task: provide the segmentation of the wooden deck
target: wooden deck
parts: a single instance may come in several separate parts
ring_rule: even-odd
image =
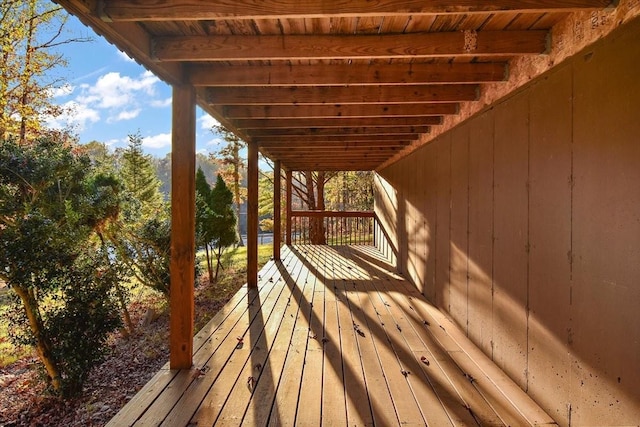
[[[110,421],[109,426],[236,426],[296,425],[300,426],[495,425],[554,425],[554,421],[470,342],[458,328],[391,269],[377,250],[369,246],[334,247],[322,246],[283,247],[282,263],[269,262],[260,272],[258,290],[242,288],[195,338],[194,369],[181,371],[162,370]]]

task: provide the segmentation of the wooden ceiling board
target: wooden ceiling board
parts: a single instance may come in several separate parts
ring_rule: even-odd
[[[265,144],[284,144],[263,147],[263,153],[280,156],[284,167],[329,170],[366,170],[377,167],[431,127],[438,128],[442,115],[455,116],[464,104],[476,102],[485,84],[495,85],[506,79],[507,63],[524,55],[535,57],[547,54],[549,29],[576,11],[598,11],[611,6],[612,0],[428,0],[338,0],[329,2],[317,0],[221,0],[214,2],[199,0],[56,0],[62,6],[168,83],[194,85],[199,106],[243,138]]]

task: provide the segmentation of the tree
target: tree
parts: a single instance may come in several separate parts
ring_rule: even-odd
[[[292,175],[293,180],[292,187],[294,193],[309,210],[325,211],[325,197],[324,190],[325,184],[336,174],[322,171],[304,171],[302,172],[297,172]],[[312,244],[326,244],[325,230],[323,218],[314,217],[309,219],[309,239]]]
[[[137,203],[130,214],[134,215],[134,221],[144,220],[164,214],[165,209],[162,195],[160,192],[160,183],[155,170],[151,156],[143,153],[142,146],[142,138],[139,132],[128,136],[129,142],[127,148],[122,151],[121,158],[120,175],[123,181],[126,190]]]
[[[273,180],[274,176],[273,172],[264,172],[260,171],[259,181],[258,208],[258,213],[260,220],[259,226],[262,231],[273,231],[273,220],[274,198],[274,184]],[[283,202],[281,205],[286,207]]]
[[[118,170],[124,186],[123,216],[105,232],[111,243],[119,259],[129,267],[131,273],[143,284],[162,293],[168,298],[170,290],[170,220],[167,206],[160,192],[160,184],[153,166],[151,156],[142,152],[142,139],[139,133],[129,135],[129,146],[121,151]]]
[[[211,234],[216,257],[216,269],[214,281],[217,280],[219,269],[221,266],[221,258],[223,250],[237,242],[236,225],[237,221],[233,209],[233,195],[220,175],[218,175],[216,183],[211,192],[210,197],[210,206],[215,219],[211,224]]]
[[[42,124],[44,116],[54,117],[62,113],[62,109],[51,102],[54,90],[64,85],[64,78],[54,76],[53,70],[67,65],[63,55],[55,52],[55,48],[61,45],[88,40],[77,38],[63,38],[68,15],[62,8],[47,1],[35,0],[3,0],[0,4],[0,140],[10,135],[17,136],[22,143],[35,138],[43,132]]]
[[[246,146],[245,142],[232,132],[223,126],[219,125],[213,127],[212,132],[220,134],[226,142],[226,146],[217,153],[218,159],[223,167],[221,173],[226,182],[230,182],[233,189],[234,202],[234,206],[237,218],[240,218],[240,207],[245,197],[246,190],[241,187],[241,181],[242,171],[247,168],[243,159],[240,155],[240,151]],[[241,233],[239,220],[236,225],[237,229],[238,241],[238,246],[244,246]]]
[[[152,161],[156,170],[157,175],[161,183],[160,191],[166,201],[170,198],[171,178],[171,153],[167,153],[165,157],[161,158],[152,158]],[[215,181],[218,169],[218,163],[208,156],[201,153],[196,153],[196,168],[201,168],[203,171],[205,176],[210,183]]]
[[[78,393],[90,369],[104,353],[107,335],[120,325],[117,299],[114,294],[114,284],[121,280],[120,270],[112,268],[109,257],[96,242],[96,230],[119,215],[118,183],[114,177],[93,173],[88,157],[74,153],[73,147],[50,138],[38,140],[36,144],[21,144],[14,139],[0,142],[0,253],[0,276],[11,288],[21,309],[14,311],[14,337],[34,345],[54,390],[66,397]]]
[[[340,171],[326,183],[326,200],[327,208],[331,210],[350,211],[368,211],[373,210],[373,173],[370,171]]]
[[[196,246],[205,248],[206,258],[210,283],[213,283],[214,277],[213,273],[211,245],[213,241],[212,228],[212,224],[215,219],[215,215],[211,206],[211,188],[202,170],[199,166],[197,170],[195,183],[196,189]]]

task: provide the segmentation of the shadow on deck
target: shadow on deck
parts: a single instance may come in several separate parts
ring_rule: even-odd
[[[194,369],[174,372],[165,367],[110,421],[109,426],[146,425],[186,426],[355,425],[393,426],[398,425],[543,425],[556,424],[528,396],[470,342],[456,326],[392,269],[380,253],[371,246],[330,247],[326,246],[295,246],[283,248],[282,263],[269,262],[260,272],[258,290],[243,287],[195,338]]]

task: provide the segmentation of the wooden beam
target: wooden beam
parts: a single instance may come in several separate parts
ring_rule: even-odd
[[[298,136],[300,137],[317,135],[324,136],[362,135],[391,135],[414,134],[421,134],[430,132],[430,126],[399,126],[397,127],[362,127],[340,128],[320,128],[298,129],[256,129],[251,131],[250,135],[255,138],[266,136]]]
[[[379,105],[375,104],[345,105],[284,105],[277,106],[267,105],[247,105],[225,106],[221,109],[224,115],[230,119],[250,119],[271,118],[278,119],[352,117],[419,117],[457,114],[459,110],[458,103],[437,103],[435,104],[418,104],[412,105],[398,104]]]
[[[247,268],[247,283],[248,287],[257,287],[258,279],[258,182],[258,147],[256,142],[250,141],[247,144],[248,148],[247,171]]]
[[[289,150],[310,147],[315,148],[322,147],[330,149],[351,148],[388,147],[405,146],[410,144],[410,141],[378,141],[374,140],[370,141],[345,141],[338,140],[334,141],[320,141],[308,142],[298,141],[276,142],[259,142],[259,149],[266,148],[266,149],[277,148],[283,148]]]
[[[459,0],[455,1],[441,0],[420,1],[416,0],[380,0],[373,2],[369,0],[349,0],[316,2],[293,0],[263,1],[243,0],[228,0],[212,2],[176,0],[138,0],[134,2],[127,0],[109,0],[100,2],[100,8],[95,12],[106,20],[147,21],[162,21],[237,19],[272,19],[373,16],[389,15],[393,16],[501,12],[525,12],[570,11],[600,9],[612,4],[611,0],[531,0],[527,1],[505,0]]]
[[[386,127],[409,126],[419,126],[438,125],[442,123],[442,116],[427,116],[425,117],[406,117],[384,118],[318,118],[296,119],[238,119],[233,122],[237,128],[249,130],[254,129],[273,129],[326,128],[357,127]]]
[[[280,160],[274,160],[274,192],[273,235],[273,256],[275,261],[281,261],[281,186],[281,164]]]
[[[333,151],[325,149],[315,150],[311,149],[307,150],[286,151],[269,149],[268,154],[279,159],[295,159],[302,156],[309,157],[315,157],[325,159],[338,157],[343,158],[354,157],[352,158],[365,157],[383,157],[387,158],[397,154],[400,148],[385,148],[387,149],[369,150],[365,149],[349,150],[333,150]]]
[[[547,31],[541,30],[515,31],[464,31],[392,34],[326,35],[247,35],[158,37],[153,40],[153,51],[157,61],[200,61],[271,60],[369,59],[414,58],[462,56],[474,57],[481,56],[502,56],[536,54],[543,54],[547,48]]]
[[[108,23],[95,16],[91,7],[97,1],[56,0],[56,3],[62,7],[68,12],[80,18],[84,25],[90,26],[94,32],[103,37],[122,51],[128,52],[149,70],[169,84],[180,84],[184,81],[183,74],[184,67],[180,64],[159,63],[150,59],[151,38],[149,34],[141,26],[131,22]],[[10,3],[3,1],[3,5]]]
[[[170,285],[170,369],[189,369],[192,365],[194,325],[195,246],[195,140],[196,126],[195,93],[192,87],[175,85],[173,89],[172,144],[172,168],[171,213],[172,217],[171,236]]]
[[[285,241],[287,245],[291,245],[292,222],[292,218],[291,214],[292,210],[292,170],[287,168],[286,173],[286,224]]]
[[[297,164],[306,162],[310,163],[323,162],[341,162],[351,160],[361,161],[374,160],[384,161],[394,155],[396,153],[378,154],[370,154],[365,153],[361,154],[355,154],[351,155],[347,154],[325,154],[321,156],[315,156],[309,155],[307,160],[300,160],[300,156],[283,155],[285,154],[274,155],[274,157],[283,161],[284,162],[291,161],[297,163]]]
[[[405,84],[409,85],[441,83],[480,83],[506,80],[507,68],[506,63],[458,63],[436,64],[377,64],[373,65],[353,64],[324,64],[302,65],[277,64],[253,65],[231,65],[215,63],[217,64],[195,65],[190,70],[190,82],[196,86],[325,86],[350,85],[394,85]]]
[[[279,159],[296,159],[302,156],[309,157],[321,158],[324,160],[338,158],[344,159],[349,158],[368,158],[377,157],[387,158],[398,153],[398,149],[389,148],[382,151],[372,151],[364,150],[332,152],[324,150],[315,151],[289,152],[284,151],[270,150],[269,154]]]
[[[478,97],[479,86],[474,84],[465,85],[438,85],[404,86],[364,86],[346,87],[342,86],[318,87],[287,87],[223,88],[209,89],[209,95],[208,99],[211,104],[230,105],[286,105],[315,104],[320,105],[327,104],[331,105],[340,104],[408,104],[468,101],[475,101]]]
[[[336,162],[310,162],[306,163],[298,162],[283,162],[283,165],[292,169],[293,170],[304,170],[337,171],[370,171],[375,170],[383,162],[376,160],[368,161],[356,160],[351,161]]]
[[[413,141],[419,137],[419,134],[390,135],[344,135],[334,136],[312,135],[305,136],[293,135],[280,135],[255,137],[254,140],[258,141],[260,144],[274,142],[280,143],[299,142],[309,143],[324,142],[365,142],[376,141],[378,142],[389,141],[401,143]]]

